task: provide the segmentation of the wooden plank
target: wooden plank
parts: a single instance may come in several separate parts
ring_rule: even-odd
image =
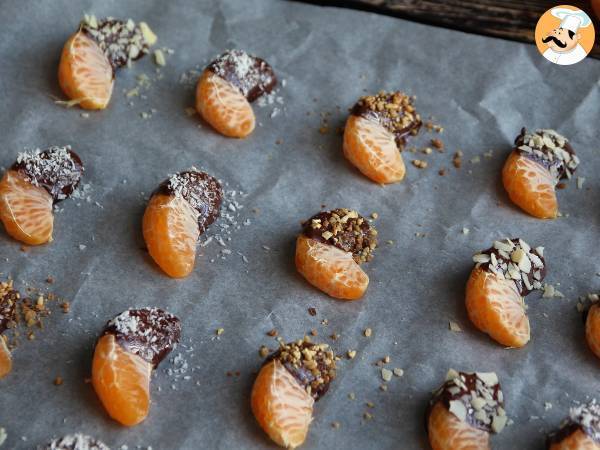
[[[393,16],[416,21],[423,23],[462,31],[529,43],[534,43],[534,30],[539,17],[548,9],[561,3],[543,0],[384,0],[298,0],[308,3],[326,6],[333,6],[364,10]],[[589,1],[583,0],[569,0],[568,4],[576,6],[585,11],[593,18],[597,36],[595,44],[589,56],[600,59],[600,22],[592,11]]]

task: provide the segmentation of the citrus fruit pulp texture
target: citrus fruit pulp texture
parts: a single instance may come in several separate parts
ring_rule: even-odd
[[[253,387],[251,395],[251,405],[254,416],[261,427],[276,444],[287,448],[295,448],[301,445],[305,440],[312,417],[314,400],[279,361],[270,361],[261,368]]]
[[[149,412],[150,402],[150,395],[149,388],[152,365],[139,356],[127,351],[118,343],[113,334],[106,334],[101,337],[96,345],[92,365],[92,384],[105,409],[113,419],[126,426],[133,426],[143,421]]]
[[[495,275],[480,268],[475,268],[471,273],[466,290],[466,305],[468,316],[475,326],[501,344],[510,347],[522,347],[530,340],[530,330],[529,321],[525,311],[523,300],[517,291],[515,283],[508,279],[502,279]]]
[[[252,107],[244,95],[234,85],[206,69],[202,75],[197,85],[196,94],[196,108],[199,113],[215,130],[224,135],[230,137],[242,138],[247,136],[255,129],[255,118]]]
[[[12,360],[10,352],[2,335],[0,335],[0,380],[6,376],[11,372],[12,368]]]
[[[539,163],[525,156],[521,155],[517,152],[513,151],[509,156],[503,168],[502,175],[503,184],[511,200],[522,209],[526,212],[535,217],[545,219],[556,218],[558,213],[558,206],[555,189],[557,181],[547,169]]]
[[[433,450],[487,450],[491,448],[489,444],[489,434],[485,431],[477,429],[466,422],[462,421],[449,411],[441,402],[437,402],[431,409],[428,419],[428,427],[429,441]]]
[[[590,348],[595,355],[600,358],[600,306],[597,304],[593,304],[587,314],[585,330],[586,340]]]
[[[314,239],[309,238],[302,234],[297,238],[295,260],[297,270],[308,282],[322,291],[335,298],[349,300],[356,300],[363,296],[368,286],[369,277],[354,260],[351,254],[329,244],[322,243]]]
[[[150,255],[163,271],[168,275],[174,278],[180,278],[189,275],[195,266],[196,247],[199,236],[199,229],[197,219],[198,213],[184,198],[162,194],[157,194],[152,196],[146,209],[142,220],[143,234]]]
[[[406,169],[393,134],[376,121],[357,116],[351,115],[348,119],[344,130],[343,149],[345,157],[366,176],[377,183],[392,183],[400,181],[404,178]]]
[[[43,188],[33,185],[19,172],[8,170],[0,182],[0,217],[9,235],[15,239],[30,245],[36,245],[43,244],[52,240],[53,222],[53,201],[51,195]]]

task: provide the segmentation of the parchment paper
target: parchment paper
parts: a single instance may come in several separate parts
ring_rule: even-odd
[[[459,33],[361,12],[261,0],[200,2],[84,1],[27,2],[3,0],[0,17],[2,165],[9,166],[22,148],[71,144],[85,162],[89,200],[66,200],[55,218],[55,242],[23,252],[2,230],[0,270],[19,284],[42,286],[48,274],[56,278],[51,290],[71,301],[71,313],[55,312],[35,341],[23,343],[14,353],[14,372],[1,382],[0,425],[9,433],[4,449],[31,449],[53,437],[75,432],[90,433],[115,448],[192,449],[274,448],[249,412],[249,393],[261,360],[256,352],[261,345],[276,346],[266,332],[275,327],[286,340],[299,338],[313,328],[340,353],[357,349],[356,359],[340,363],[338,380],[318,405],[305,448],[427,448],[423,415],[431,391],[442,382],[448,368],[498,372],[504,391],[507,411],[515,423],[492,440],[495,449],[541,449],[545,433],[557,426],[573,403],[598,395],[600,366],[585,344],[582,319],[575,307],[577,297],[600,288],[598,126],[600,119],[600,63],[589,59],[570,68],[555,66],[543,59],[533,46]],[[164,307],[184,320],[184,342],[159,369],[152,381],[152,407],[148,420],[131,430],[110,421],[85,378],[89,377],[94,342],[106,321],[126,308],[147,305]],[[536,292],[528,298],[533,339],[523,350],[505,350],[469,324],[462,300],[473,253],[506,236],[520,236],[534,246],[545,245],[549,271],[547,281],[557,286],[566,298],[544,299]],[[213,241],[201,249],[194,273],[185,280],[172,280],[161,273],[145,253],[140,224],[147,196],[168,174],[196,165],[228,183],[237,203],[208,233],[223,237],[226,248]],[[54,105],[52,97],[62,98],[55,76],[61,48],[85,12],[147,21],[159,37],[158,45],[174,49],[160,75],[150,57],[119,73],[109,109],[82,117],[80,109]],[[405,182],[385,187],[370,182],[344,160],[337,128],[343,125],[348,109],[362,93],[395,88],[416,95],[419,112],[444,126],[445,154],[403,155],[408,167]],[[355,208],[367,216],[376,211],[381,245],[374,260],[364,267],[372,280],[364,300],[354,302],[335,301],[309,286],[295,271],[292,253],[299,224],[322,206]],[[223,49],[239,47],[267,59],[286,83],[273,104],[254,108],[261,126],[246,140],[226,139],[183,111],[194,103],[193,74]],[[563,218],[548,222],[531,218],[510,204],[500,184],[500,169],[521,126],[555,128],[570,139],[582,162],[577,175],[587,178],[581,191],[572,182],[558,194]],[[386,355],[406,373],[380,392],[380,369],[373,364]],[[153,79],[141,97],[125,97],[122,91],[134,88],[141,73]],[[450,156],[460,148],[465,154],[461,170],[453,169]],[[320,134],[321,113],[329,112],[330,132]],[[423,133],[412,144],[425,147],[435,134]],[[429,168],[420,171],[409,163],[416,158],[428,160]],[[448,320],[459,322],[463,333],[450,332]],[[230,236],[217,224],[238,223]],[[361,334],[367,326],[374,330],[370,339]],[[57,375],[65,380],[61,387],[51,383]],[[449,168],[446,177],[436,174],[440,167]],[[336,343],[326,337],[334,333],[342,335]],[[369,422],[362,418],[366,410],[375,416]],[[315,318],[306,313],[309,306],[317,309]],[[481,156],[492,148],[492,158]],[[479,155],[479,164],[467,161]]]

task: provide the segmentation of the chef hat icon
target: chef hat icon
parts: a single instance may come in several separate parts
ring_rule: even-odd
[[[591,20],[589,16],[583,11],[579,10],[574,10],[563,8],[558,7],[551,10],[551,14],[561,20],[560,27],[561,28],[572,31],[573,33],[577,32],[579,28],[583,28],[587,27],[591,24]]]

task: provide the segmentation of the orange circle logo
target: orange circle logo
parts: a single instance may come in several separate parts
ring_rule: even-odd
[[[595,32],[593,24],[589,16],[579,8],[569,5],[559,5],[548,10],[540,17],[535,30],[535,39],[537,48],[546,59],[555,64],[562,65],[572,65],[584,59],[594,46]]]

